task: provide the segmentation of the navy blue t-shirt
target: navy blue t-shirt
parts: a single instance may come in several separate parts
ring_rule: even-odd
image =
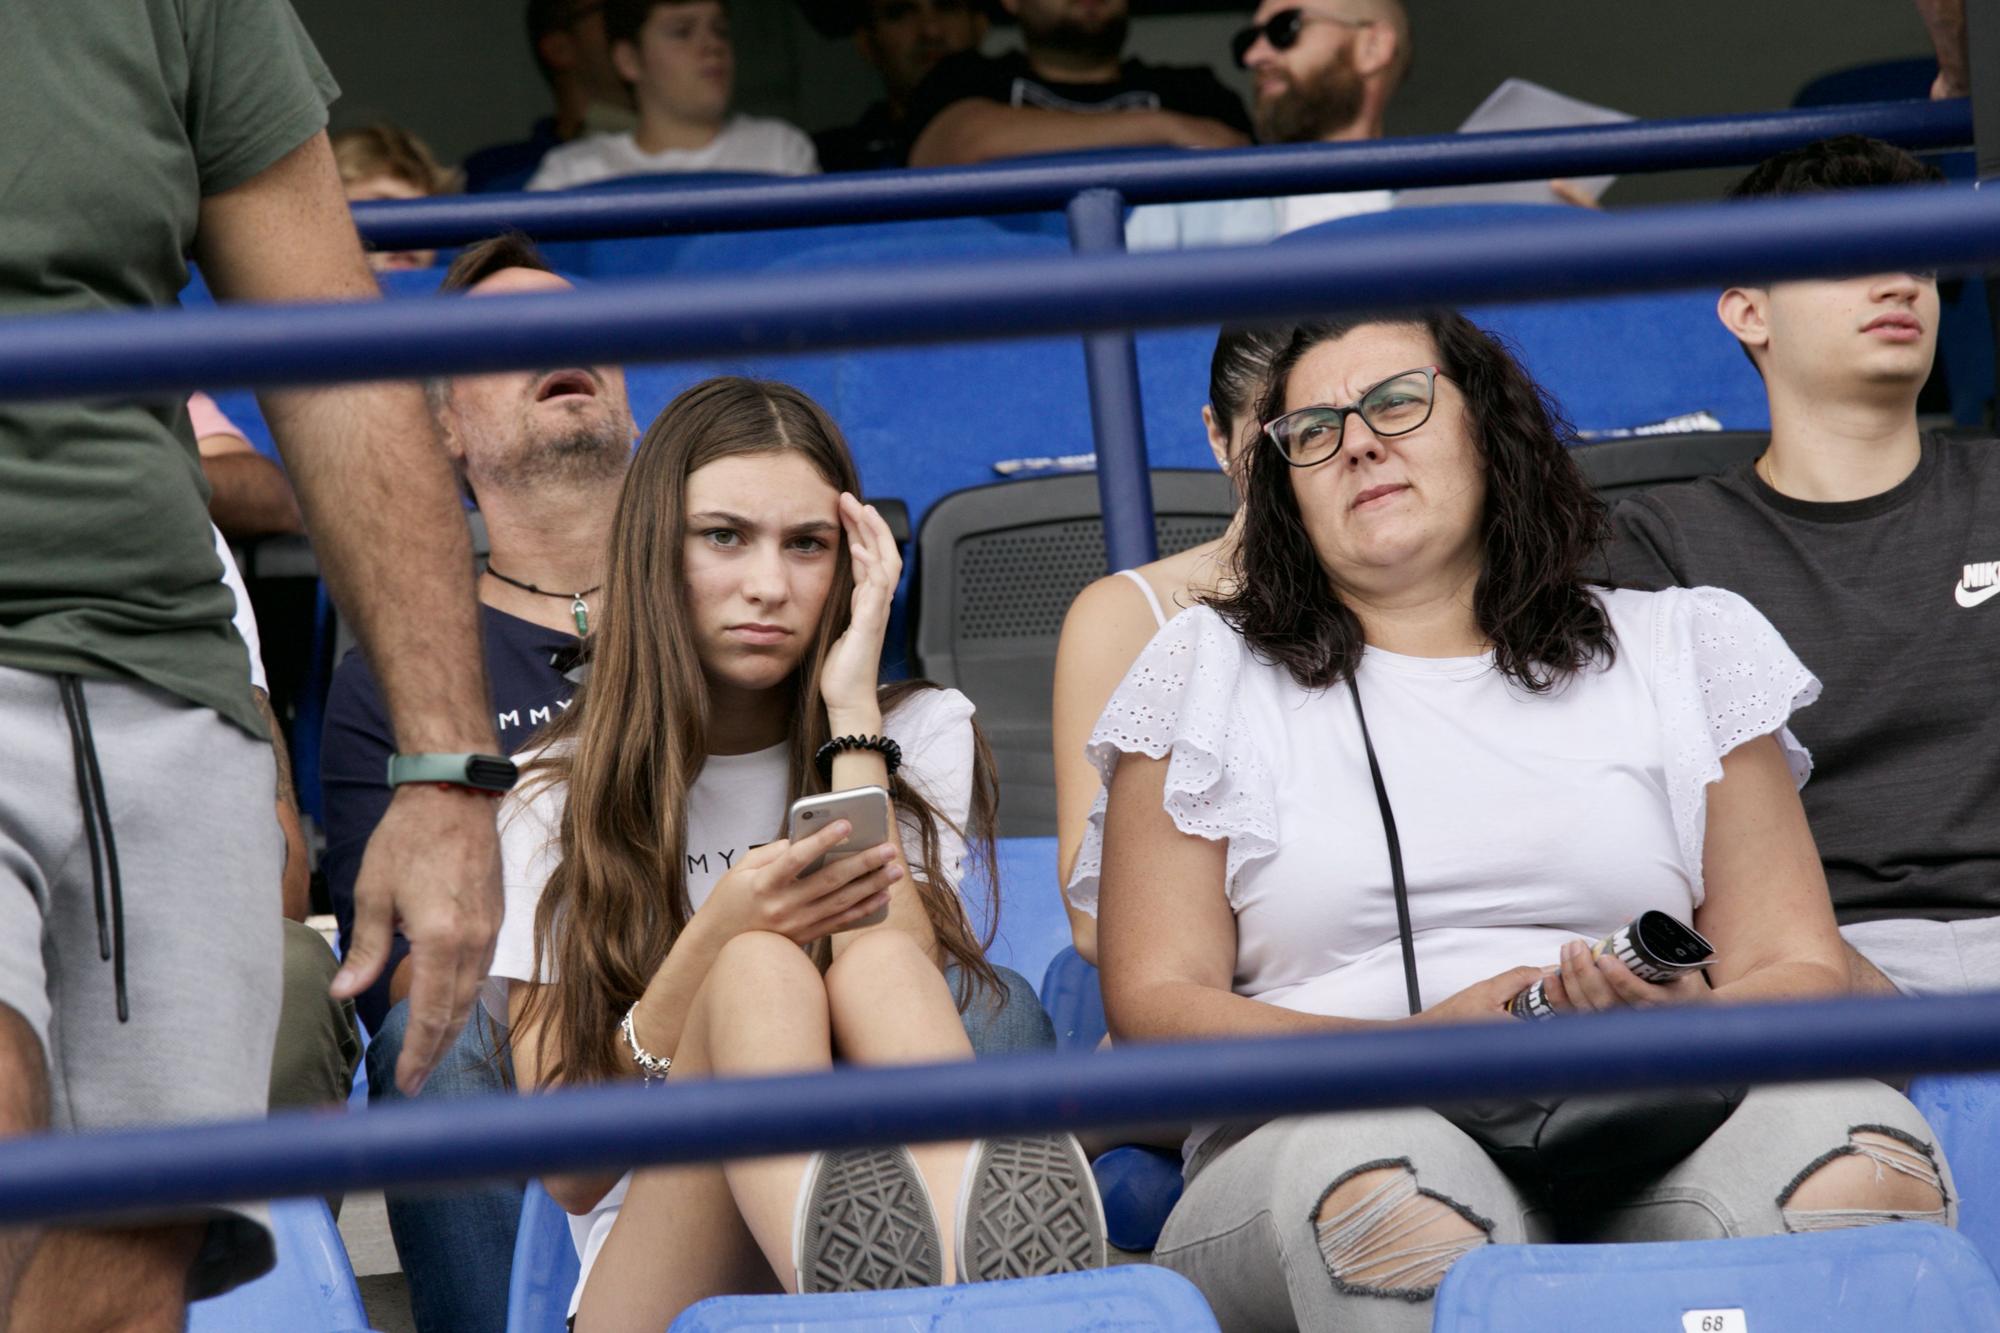
[[[334,673],[327,702],[321,756],[321,773],[327,843],[322,861],[344,948],[353,923],[355,886],[366,845],[391,800],[386,764],[394,750],[393,733],[372,672],[359,650],[349,652]],[[543,725],[571,704],[575,681],[561,669],[577,648],[577,637],[481,605],[483,639],[497,730],[502,748],[510,755],[523,748]],[[409,948],[400,932],[378,980],[357,1001],[357,1011],[371,1032],[378,1030],[389,1009],[389,980]]]

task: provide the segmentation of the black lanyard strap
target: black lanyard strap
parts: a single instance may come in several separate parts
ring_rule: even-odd
[[[1423,1009],[1418,979],[1406,882],[1398,832],[1382,772],[1373,745],[1355,677],[1352,673],[1347,680],[1363,741],[1387,843],[1402,955],[1409,1013],[1414,1016]]]

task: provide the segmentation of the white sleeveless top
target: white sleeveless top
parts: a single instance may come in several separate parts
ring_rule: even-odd
[[[1784,726],[1792,711],[1815,700],[1820,686],[1760,614],[1732,592],[1706,588],[1601,592],[1619,649],[1614,664],[1589,667],[1557,691],[1533,696],[1493,669],[1491,656],[1423,660],[1367,648],[1357,677],[1404,850],[1421,990],[1427,1005],[1518,964],[1551,965],[1567,940],[1601,938],[1649,908],[1689,921],[1701,899],[1707,785],[1722,777],[1721,757],[1746,740],[1776,732],[1798,783],[1810,772],[1810,758]],[[1164,805],[1181,831],[1228,843],[1225,886],[1238,929],[1235,993],[1299,1011],[1364,1019],[1401,1019],[1407,1008],[1385,837],[1353,707],[1346,688],[1309,692],[1280,667],[1260,661],[1221,615],[1202,605],[1180,613],[1144,650],[1102,714],[1086,749],[1107,785],[1123,753],[1170,756]],[[1080,910],[1096,913],[1106,796],[1099,794],[1067,892]]]
[[[1164,609],[1156,593],[1146,578],[1137,569],[1127,569],[1117,571],[1120,576],[1129,580],[1139,588],[1152,612],[1158,627],[1164,628],[1168,622]]]

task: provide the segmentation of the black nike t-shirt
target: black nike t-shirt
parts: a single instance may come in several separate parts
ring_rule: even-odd
[[[320,759],[327,845],[321,861],[343,945],[353,926],[355,884],[367,844],[389,804],[392,792],[387,783],[387,763],[395,748],[392,728],[377,684],[363,655],[354,649],[339,663],[332,678],[326,708]],[[498,737],[504,753],[515,754],[573,700],[574,682],[569,660],[579,642],[575,636],[481,605],[483,643]],[[357,1011],[371,1032],[378,1031],[388,1010],[388,980],[409,949],[399,932],[389,959],[376,983],[357,1000]]]
[[[1791,728],[1813,755],[1814,771],[1802,794],[1842,924],[1890,918],[1960,919],[2000,914],[2000,617],[2000,444],[1926,436],[1915,472],[1888,492],[1854,502],[1813,504],[1773,491],[1746,463],[1713,478],[1649,490],[1618,505],[1606,564],[1613,582],[1632,587],[1715,586],[1735,591],[1757,606],[1825,687],[1821,700],[1792,717]]]
[[[1249,136],[1250,125],[1241,100],[1204,67],[1152,66],[1136,60],[1124,61],[1116,82],[1072,83],[1046,79],[1035,73],[1025,53],[1017,51],[994,58],[968,51],[942,60],[911,95],[904,131],[904,143],[913,143],[940,111],[961,100],[982,99],[1010,107],[1089,113],[1164,110],[1216,120]]]

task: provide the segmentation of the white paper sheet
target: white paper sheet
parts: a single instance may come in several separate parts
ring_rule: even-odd
[[[1634,119],[1630,115],[1572,98],[1525,79],[1509,78],[1482,102],[1459,128],[1459,133],[1481,133],[1619,123]],[[1563,203],[1541,180],[1402,191],[1397,198],[1397,207],[1463,203]],[[1591,198],[1598,200],[1615,180],[1614,176],[1571,179],[1570,184]]]

